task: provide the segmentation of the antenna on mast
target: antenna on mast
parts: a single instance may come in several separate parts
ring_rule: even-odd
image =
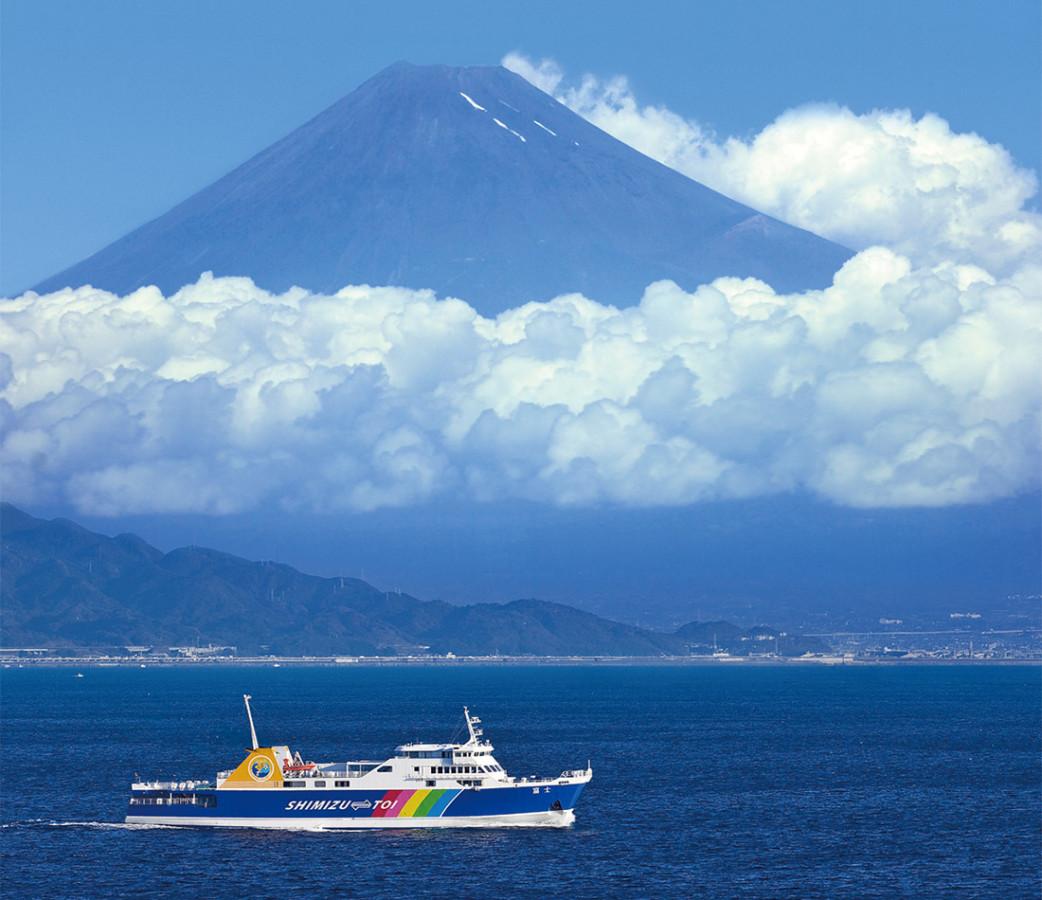
[[[252,749],[257,750],[259,746],[253,720],[249,702],[252,696],[244,693],[243,697],[250,728],[251,739],[252,743]]]

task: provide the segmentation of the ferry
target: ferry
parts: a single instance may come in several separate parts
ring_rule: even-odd
[[[528,826],[561,827],[573,824],[575,803],[592,776],[592,768],[565,771],[555,778],[509,776],[493,756],[493,745],[484,737],[480,719],[464,707],[467,739],[461,743],[406,743],[397,747],[394,756],[386,760],[321,763],[306,760],[287,746],[259,746],[248,695],[243,696],[253,746],[236,769],[218,772],[214,780],[146,781],[132,783],[126,824],[186,826],[329,829]]]

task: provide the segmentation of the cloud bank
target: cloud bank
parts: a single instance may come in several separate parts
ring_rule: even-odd
[[[1042,216],[1023,208],[1039,187],[1034,173],[1016,166],[1006,150],[974,134],[955,133],[938,115],[928,114],[917,119],[907,110],[876,110],[859,115],[841,106],[817,104],[786,111],[751,139],[718,138],[712,131],[661,106],[640,105],[624,76],[603,80],[586,74],[577,85],[569,85],[560,66],[552,60],[535,61],[513,52],[502,63],[608,133],[666,165],[759,210],[858,250],[880,243],[910,258],[915,265],[932,266],[949,259],[976,264],[1000,274],[1011,272],[1026,261],[1042,257]]]
[[[671,505],[805,489],[838,503],[860,506],[940,505],[998,498],[1038,485],[1041,266],[998,281],[979,268],[946,264],[922,270],[888,249],[872,248],[851,259],[828,290],[782,297],[758,280],[721,279],[687,294],[670,281],[649,285],[637,306],[621,310],[575,295],[529,304],[486,320],[460,299],[436,300],[429,292],[356,285],[329,297],[297,289],[273,296],[246,279],[205,277],[169,297],[150,287],[122,297],[87,287],[0,303],[0,467],[6,499],[29,504],[68,502],[83,513],[234,512],[274,503],[286,509],[363,510],[412,504],[437,497],[520,498],[559,504]]]

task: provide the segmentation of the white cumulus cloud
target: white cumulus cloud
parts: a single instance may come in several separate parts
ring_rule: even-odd
[[[838,105],[810,105],[786,111],[750,139],[720,138],[700,123],[661,106],[640,104],[624,76],[602,79],[589,75],[569,86],[561,67],[552,60],[535,61],[513,52],[502,63],[610,134],[668,166],[757,209],[858,250],[880,243],[908,257],[917,265],[931,266],[948,259],[977,263],[995,272],[1008,273],[1027,260],[1042,258],[1042,216],[1024,208],[1038,187],[1036,174],[1017,166],[1006,150],[973,133],[954,133],[945,119],[930,113],[917,119],[907,110],[874,110],[859,114]]]
[[[246,279],[205,277],[169,297],[150,287],[122,297],[88,287],[0,302],[0,467],[4,497],[20,503],[67,502],[85,513],[233,512],[273,503],[287,508],[368,510],[453,495],[478,499],[515,498],[562,504],[668,505],[803,489],[842,504],[865,506],[940,505],[1003,497],[1038,485],[1041,266],[998,280],[978,268],[948,264],[916,269],[892,250],[872,248],[851,259],[828,290],[781,296],[761,281],[724,278],[688,294],[669,281],[651,284],[635,306],[621,310],[572,294],[483,318],[461,299],[438,300],[429,292],[355,285],[328,297],[296,289],[274,296]]]

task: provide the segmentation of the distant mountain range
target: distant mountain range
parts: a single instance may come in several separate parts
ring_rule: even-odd
[[[164,553],[133,534],[105,537],[65,519],[41,520],[5,503],[0,506],[0,645],[7,647],[80,647],[212,644],[237,646],[240,653],[269,653],[286,655],[444,653],[463,655],[672,655],[715,646],[739,654],[774,648],[777,633],[767,628],[742,629],[727,622],[687,624],[672,635],[622,624],[565,605],[532,600],[459,606],[381,591],[358,578],[317,578],[276,562],[253,562],[208,548],[186,547]],[[815,640],[781,635],[776,648],[787,656],[826,648]]]
[[[849,250],[748,208],[662,165],[603,132],[515,74],[500,67],[457,68],[399,63],[381,72],[334,105],[197,194],[86,259],[35,286],[41,292],[85,284],[122,293],[153,283],[169,294],[210,270],[217,276],[246,275],[268,290],[283,290],[294,285],[325,292],[360,283],[426,288],[469,301],[485,315],[524,303],[578,290],[601,302],[634,305],[648,282],[668,278],[689,289],[722,275],[756,276],[785,291],[824,287],[851,254]]]

